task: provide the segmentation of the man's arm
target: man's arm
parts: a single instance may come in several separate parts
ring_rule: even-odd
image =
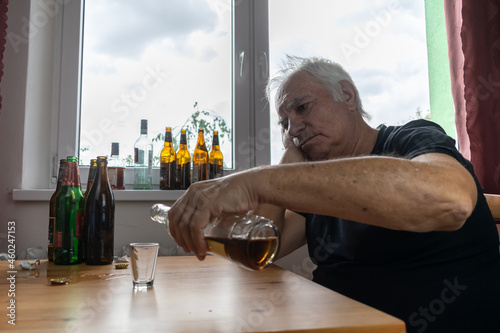
[[[456,230],[460,228],[472,212],[476,204],[477,192],[474,180],[468,171],[453,158],[444,154],[432,153],[418,156],[412,160],[388,157],[364,157],[266,167],[249,171],[251,177],[257,177],[252,195],[258,201],[280,206],[297,211],[333,216],[392,229],[419,232]]]

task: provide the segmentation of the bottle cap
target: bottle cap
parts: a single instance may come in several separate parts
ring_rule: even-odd
[[[142,119],[141,122],[141,134],[147,134],[147,131],[148,123],[147,119]]]
[[[119,155],[119,143],[117,142],[112,142],[112,146],[111,153],[112,157],[114,155]]]

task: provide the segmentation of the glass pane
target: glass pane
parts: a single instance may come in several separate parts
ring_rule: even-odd
[[[372,117],[370,124],[375,127],[383,123],[390,125],[398,125],[418,117],[427,116],[429,112],[429,102],[424,1],[384,1],[362,0],[337,1],[327,0],[273,0],[269,2],[270,18],[270,72],[272,76],[287,54],[305,57],[312,56],[328,58],[341,64],[350,74],[359,91],[364,108]],[[275,108],[271,103],[271,156],[272,164],[278,163],[283,151]]]
[[[80,158],[82,165],[88,165],[91,158],[101,155],[111,155],[111,142],[120,142],[120,156],[132,162],[133,146],[140,133],[140,119],[148,119],[148,135],[150,139],[156,139],[154,149],[155,165],[159,167],[159,155],[163,145],[163,137],[166,126],[171,126],[175,144],[180,138],[180,128],[192,129],[198,127],[199,121],[204,120],[214,129],[218,130],[226,168],[233,168],[231,133],[232,129],[231,90],[231,9],[230,0],[169,1],[157,0],[136,1],[128,0],[85,0],[81,111]],[[190,138],[189,150],[194,151],[197,133],[197,128]],[[205,134],[207,146],[211,146],[212,132]]]

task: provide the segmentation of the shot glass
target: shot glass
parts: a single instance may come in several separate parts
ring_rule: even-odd
[[[156,265],[159,247],[159,243],[131,243],[129,246],[132,266],[133,278],[133,284],[134,288],[150,288],[153,286],[155,275]]]

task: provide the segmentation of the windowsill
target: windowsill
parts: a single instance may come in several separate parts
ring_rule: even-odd
[[[183,190],[113,190],[115,201],[176,201],[185,191]],[[14,201],[49,201],[54,191],[53,189],[13,189],[12,196]]]

